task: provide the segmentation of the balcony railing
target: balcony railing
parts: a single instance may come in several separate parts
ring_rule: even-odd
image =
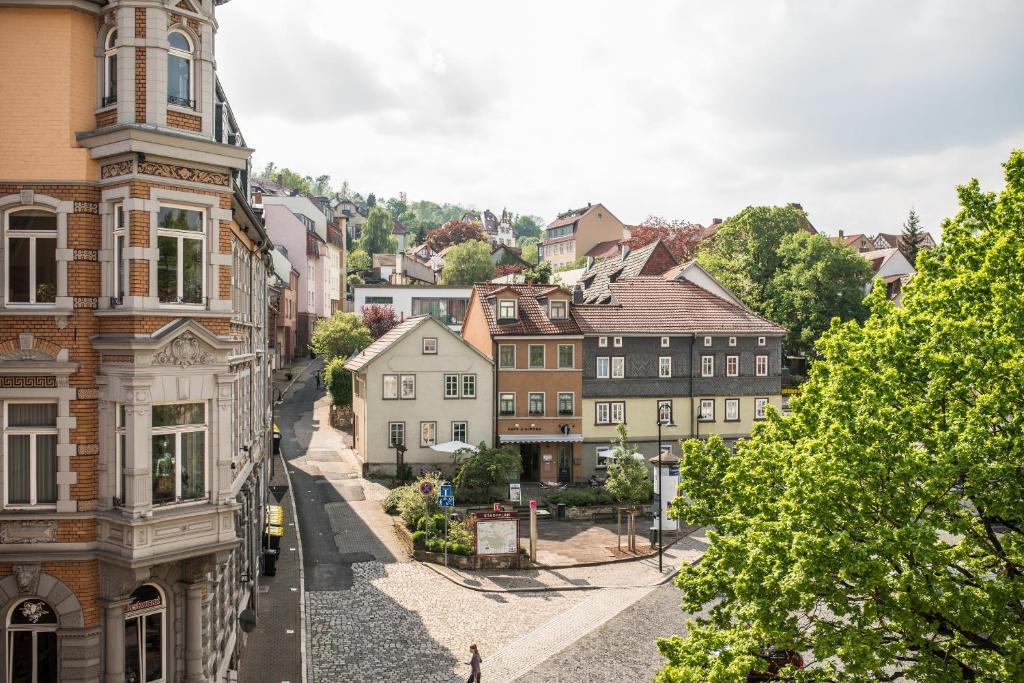
[[[117,94],[113,94],[102,97],[101,104],[102,107],[110,106],[117,103]]]
[[[179,106],[192,109],[195,109],[195,100],[172,95],[168,95],[167,100],[168,104]]]

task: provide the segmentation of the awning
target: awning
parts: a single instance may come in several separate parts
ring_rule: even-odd
[[[456,440],[430,446],[431,449],[435,451],[447,453],[455,453],[460,451],[477,452],[477,447],[461,441]]]
[[[583,442],[583,434],[524,434],[520,435],[510,434],[499,434],[499,441],[502,443],[556,443]]]

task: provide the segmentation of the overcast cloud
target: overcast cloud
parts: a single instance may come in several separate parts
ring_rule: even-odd
[[[221,78],[259,166],[269,160],[314,175],[326,173],[360,191],[462,203],[499,210],[504,206],[550,219],[557,211],[600,200],[628,224],[653,214],[705,223],[751,204],[801,202],[819,229],[896,232],[913,204],[930,230],[956,210],[955,185],[977,176],[990,189],[1001,187],[1001,164],[1014,147],[1024,147],[1024,49],[1019,40],[1024,4],[1013,0],[970,3],[933,0],[909,1],[787,2],[780,0],[720,3],[522,1],[514,3],[376,0],[372,2],[235,0],[219,8],[218,65]]]

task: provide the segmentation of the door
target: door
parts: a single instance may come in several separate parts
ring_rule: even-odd
[[[536,444],[521,444],[520,449],[522,465],[523,470],[521,476],[521,480],[526,481],[538,481],[540,472],[539,469],[539,446]]]
[[[558,483],[570,483],[572,480],[572,446],[569,444],[560,444],[558,447]]]

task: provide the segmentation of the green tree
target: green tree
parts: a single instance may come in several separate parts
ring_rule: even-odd
[[[367,207],[374,208],[377,204],[377,200],[375,194],[371,192],[367,195],[366,199],[366,203]]]
[[[372,257],[365,251],[360,248],[349,253],[348,260],[348,270],[351,272],[372,270]]]
[[[311,186],[311,193],[315,196],[326,196],[331,192],[330,183],[330,176],[326,174],[316,177]]]
[[[834,681],[900,680],[934,682],[1021,680],[1024,669],[1024,485],[1024,306],[1024,153],[1016,151],[1005,166],[1006,186],[1000,194],[982,192],[976,179],[959,188],[961,212],[943,224],[943,245],[919,255],[919,272],[904,291],[903,307],[891,305],[880,286],[870,294],[871,317],[864,323],[835,323],[818,343],[822,354],[786,418],[775,412],[732,452],[717,438],[685,443],[679,487],[687,495],[673,501],[673,512],[686,522],[714,527],[709,548],[699,564],[683,567],[677,579],[687,611],[710,610],[688,625],[688,635],[658,642],[667,663],[655,680],[661,683],[742,681],[757,661],[751,654],[768,645],[812,652],[817,665],[802,671],[799,680]]]
[[[420,219],[417,219],[417,224],[414,235],[413,243],[418,246],[422,244],[426,241],[428,230],[427,224]]]
[[[617,447],[614,451],[614,459],[607,463],[607,477],[604,487],[616,500],[630,506],[638,506],[650,501],[653,491],[653,483],[648,474],[648,465],[629,441],[625,425],[620,423],[617,429],[619,437]]]
[[[912,265],[916,262],[916,258],[918,253],[921,249],[924,237],[919,218],[915,210],[911,208],[908,215],[907,221],[903,224],[903,228],[901,238],[900,249],[903,254]]]
[[[311,346],[315,354],[319,356],[327,363],[337,357],[348,358],[353,352],[366,348],[373,340],[369,330],[359,317],[355,313],[340,312],[335,314],[330,318],[324,318],[317,321],[312,335]]]
[[[538,255],[538,250],[539,238],[533,237],[521,237],[517,239],[517,245],[522,251],[522,258],[526,261],[532,264],[536,264],[539,260]]]
[[[779,267],[767,286],[767,300],[760,308],[767,316],[785,326],[789,331],[786,342],[787,350],[807,357],[814,353],[814,343],[828,328],[832,318],[863,321],[869,313],[864,302],[863,284],[870,281],[873,272],[869,263],[847,246],[832,243],[827,237],[800,231],[784,236],[778,250]]]
[[[384,209],[379,207],[375,207],[370,209],[367,219],[361,230],[360,238],[357,242],[357,249],[371,255],[379,253],[393,253],[397,247],[397,242],[391,233],[392,225],[391,215]]]
[[[408,201],[405,193],[401,192],[397,197],[390,198],[385,201],[384,206],[394,219],[398,219],[408,210]]]
[[[552,268],[550,262],[544,262],[527,269],[522,272],[528,283],[541,285],[550,284],[552,280]]]
[[[555,269],[555,272],[562,272],[586,267],[588,256],[580,256],[572,261],[561,265]]]
[[[471,285],[478,282],[486,282],[494,277],[495,267],[491,260],[491,250],[487,243],[475,239],[452,246],[444,258],[445,263],[441,273],[441,283],[445,285]]]
[[[518,238],[539,238],[541,231],[541,220],[539,217],[527,215],[518,215],[513,222],[513,227]]]
[[[331,397],[332,405],[347,406],[352,405],[352,381],[351,372],[344,368],[347,358],[339,356],[327,363],[324,368],[324,377],[326,389]]]
[[[492,494],[495,487],[503,486],[517,477],[522,470],[522,460],[519,452],[507,446],[495,448],[488,447],[482,442],[477,448],[476,453],[458,459],[456,473],[452,481],[457,489],[464,491],[480,492]]]

